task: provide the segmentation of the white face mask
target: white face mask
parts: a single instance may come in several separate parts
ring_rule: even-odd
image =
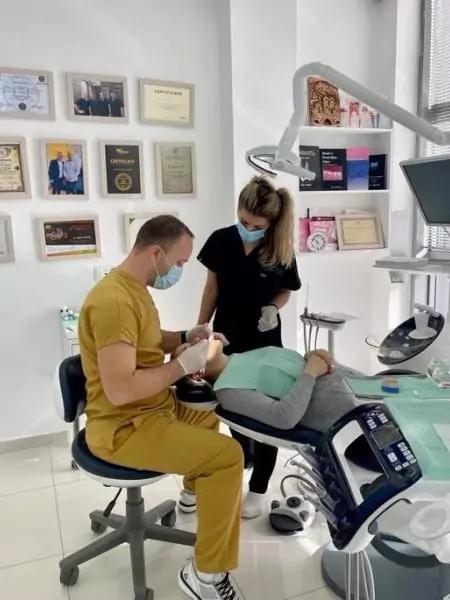
[[[156,265],[156,261],[154,259],[154,264],[157,275],[154,282],[151,287],[162,290],[167,289],[171,287],[177,283],[180,279],[183,272],[183,268],[176,265],[171,265],[168,271],[165,275],[161,276]],[[165,253],[164,250],[161,249],[168,264],[170,265]]]

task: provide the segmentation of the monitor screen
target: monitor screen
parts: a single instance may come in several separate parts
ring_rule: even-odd
[[[406,161],[400,165],[412,190],[427,225],[450,225],[450,155],[443,155],[442,157],[429,159]]]

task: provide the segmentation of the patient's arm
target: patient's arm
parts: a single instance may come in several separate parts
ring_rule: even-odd
[[[217,392],[217,398],[224,409],[249,417],[266,424],[281,429],[291,429],[301,420],[309,405],[315,383],[315,376],[305,373],[300,376],[291,392],[279,400],[274,399],[254,390],[230,389],[224,389]]]

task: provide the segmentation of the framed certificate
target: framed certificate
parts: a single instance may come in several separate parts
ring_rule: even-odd
[[[375,249],[384,247],[384,239],[381,224],[378,215],[366,213],[364,215],[346,214],[335,215],[339,251],[340,250]]]
[[[24,118],[50,120],[54,120],[55,116],[54,111],[54,100],[53,79],[52,72],[27,69],[7,68],[0,67],[0,117],[9,118]]]
[[[143,146],[141,142],[135,141],[103,141],[100,143],[101,153],[102,183],[102,190],[103,196],[111,198],[121,198],[138,199],[144,197],[144,179],[142,170],[143,162]]]
[[[10,216],[4,213],[0,213],[0,262],[10,262],[14,261],[14,250],[12,229]]]
[[[105,75],[74,73],[67,73],[67,80],[68,112],[70,120],[79,120],[114,123],[129,122],[128,106],[127,81],[125,77]]]
[[[174,142],[161,142],[155,144],[156,174],[157,172],[157,194],[159,198],[183,198],[196,196],[196,179],[195,148],[194,143],[184,142],[172,143]]]
[[[97,216],[93,215],[85,216],[78,216],[69,215],[65,216],[59,216],[39,217],[38,224],[41,255],[44,260],[83,258],[89,258],[101,256],[98,220]]]
[[[25,138],[0,138],[0,199],[25,198],[30,198],[29,175],[26,154]]]
[[[82,140],[68,139],[41,140],[41,148],[43,193],[44,197],[63,201],[89,198],[89,181],[86,142]]]
[[[194,84],[175,82],[147,79],[139,79],[139,86],[140,110],[140,119],[142,123],[158,124],[170,126],[189,127],[193,127],[194,123],[194,102],[195,88]]]
[[[170,215],[178,217],[178,212],[170,212],[152,212],[130,213],[125,213],[124,216],[125,233],[126,247],[125,246],[126,252],[130,252],[134,245],[138,231],[145,222],[155,217],[162,215]]]

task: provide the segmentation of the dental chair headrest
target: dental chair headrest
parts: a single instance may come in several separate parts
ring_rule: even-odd
[[[218,404],[213,387],[209,382],[204,379],[197,379],[190,376],[186,376],[176,382],[175,385],[176,394],[178,401],[188,406],[197,407],[200,409],[205,408],[209,409],[214,407]]]

